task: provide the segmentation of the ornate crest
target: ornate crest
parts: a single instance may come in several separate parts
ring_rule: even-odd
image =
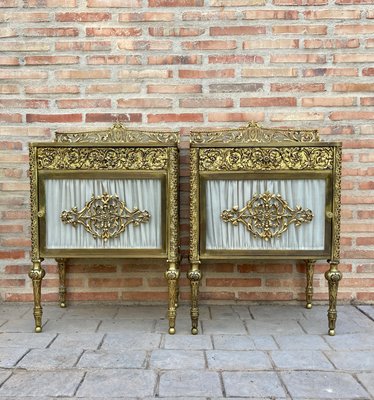
[[[293,129],[269,128],[262,127],[257,123],[252,121],[246,126],[235,129],[226,129],[210,131],[199,131],[191,132],[191,143],[194,144],[221,143],[230,143],[234,144],[243,143],[261,143],[284,142],[319,142],[318,130],[299,129],[301,130]]]
[[[247,230],[255,236],[267,241],[275,237],[280,237],[288,228],[293,222],[297,227],[303,223],[310,222],[313,218],[313,214],[311,210],[307,209],[303,209],[298,205],[294,210],[288,205],[287,201],[282,198],[280,194],[276,195],[269,192],[261,194],[255,194],[246,204],[241,210],[237,205],[230,210],[223,210],[221,214],[222,221],[231,223],[236,226],[238,223],[242,223],[246,226]]]
[[[62,222],[66,224],[70,224],[74,227],[80,224],[95,238],[101,238],[104,242],[109,239],[118,237],[127,227],[131,223],[137,226],[141,223],[145,223],[149,221],[150,215],[148,211],[141,211],[135,206],[132,211],[126,207],[126,203],[120,200],[117,195],[111,195],[104,193],[100,196],[92,196],[91,198],[79,212],[76,206],[68,211],[66,210],[62,212],[61,217]]]
[[[68,143],[130,143],[153,144],[177,144],[179,140],[178,132],[172,131],[156,131],[134,130],[124,127],[120,122],[116,122],[111,128],[104,130],[68,133],[66,132],[56,132],[55,137],[55,142]]]

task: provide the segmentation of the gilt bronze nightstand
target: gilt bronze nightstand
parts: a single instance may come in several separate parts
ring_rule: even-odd
[[[56,142],[30,143],[32,266],[29,275],[33,282],[35,331],[40,333],[42,326],[41,286],[45,272],[41,264],[45,257],[55,258],[58,264],[60,281],[60,305],[65,308],[65,265],[68,258],[141,258],[164,259],[168,265],[165,274],[168,284],[168,305],[169,333],[175,333],[176,306],[178,299],[179,255],[178,231],[179,221],[178,215],[179,137],[178,132],[158,132],[128,129],[117,123],[107,130],[71,133],[56,133]]]
[[[316,260],[327,259],[331,268],[325,273],[329,288],[329,307],[328,312],[329,334],[335,335],[337,289],[342,275],[338,269],[340,244],[341,143],[320,142],[317,130],[301,130],[265,128],[251,122],[245,128],[191,132],[191,150],[190,245],[190,269],[188,276],[191,286],[191,309],[192,333],[197,334],[199,310],[198,303],[199,284],[202,276],[200,268],[201,261],[264,259],[301,259],[306,261],[306,308],[312,307],[314,265]]]

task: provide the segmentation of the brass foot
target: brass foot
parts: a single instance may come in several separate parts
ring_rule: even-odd
[[[198,333],[198,329],[194,327],[194,328],[191,329],[191,334],[193,335],[197,335]]]
[[[330,336],[335,336],[335,330],[334,329],[330,329],[328,333]]]
[[[312,303],[307,303],[306,305],[306,309],[311,309],[312,307]]]
[[[62,308],[66,308],[66,303],[62,302],[61,304],[60,302],[60,307]]]
[[[37,326],[36,328],[35,326],[35,332],[38,333],[42,332],[42,327],[41,326]]]
[[[168,330],[169,334],[174,335],[176,332],[175,328],[169,328],[169,332]]]

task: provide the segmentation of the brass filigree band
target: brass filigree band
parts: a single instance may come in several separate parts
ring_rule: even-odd
[[[333,168],[334,154],[333,148],[329,147],[267,147],[245,148],[201,148],[199,154],[199,162],[200,170],[205,171],[237,171],[241,170],[245,171],[278,170],[324,170]]]
[[[38,150],[37,159],[38,169],[55,170],[112,170],[116,169],[123,170],[159,170],[167,168],[168,158],[167,148],[135,148],[113,147],[40,147]]]
[[[109,239],[118,237],[126,228],[130,223],[136,226],[149,221],[150,216],[148,210],[141,211],[136,207],[132,210],[126,207],[126,202],[119,200],[118,195],[111,195],[105,193],[99,196],[92,195],[91,200],[87,202],[79,212],[76,206],[69,211],[63,211],[61,215],[62,222],[66,224],[71,224],[75,227],[79,224],[95,238],[100,238],[106,241]]]
[[[254,122],[251,122],[246,126],[234,129],[226,129],[210,131],[199,131],[191,132],[191,144],[225,143],[260,143],[283,142],[319,142],[318,130],[314,130],[300,129],[301,130],[274,128],[265,128]]]
[[[235,226],[242,222],[253,236],[258,237],[266,241],[275,237],[280,237],[288,228],[292,224],[299,226],[303,223],[310,222],[313,218],[313,214],[311,210],[307,209],[302,209],[299,205],[292,209],[281,195],[276,195],[269,192],[261,194],[255,194],[246,204],[241,210],[237,205],[230,210],[222,210],[221,217],[223,221],[231,223]]]
[[[179,141],[179,134],[175,131],[157,131],[135,130],[124,127],[121,123],[117,122],[110,129],[82,132],[75,132],[71,133],[67,132],[56,132],[55,139],[56,142],[67,143],[126,143],[152,144],[156,144],[160,143],[165,144],[171,144],[176,145]]]

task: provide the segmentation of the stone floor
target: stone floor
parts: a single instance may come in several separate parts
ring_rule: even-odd
[[[56,305],[44,305],[43,333],[33,333],[32,305],[2,303],[0,310],[0,399],[34,400],[59,399],[172,399],[215,400],[227,398],[236,399],[374,399],[374,306],[339,306],[338,311],[337,334],[333,338],[327,335],[327,306],[315,306],[309,311],[301,306],[262,305],[216,306],[200,306],[200,334],[196,336],[189,335],[190,325],[188,308],[183,306],[178,309],[177,332],[174,336],[166,334],[168,325],[164,306],[129,306],[96,304],[74,305],[62,310]]]

